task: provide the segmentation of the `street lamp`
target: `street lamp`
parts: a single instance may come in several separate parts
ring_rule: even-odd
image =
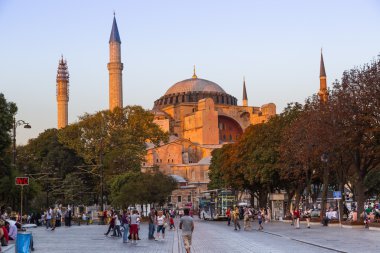
[[[13,150],[12,165],[15,166],[16,166],[16,130],[17,126],[24,126],[24,128],[29,129],[31,128],[31,125],[23,120],[18,120],[17,122],[15,117],[13,117],[13,147],[12,152]]]
[[[329,179],[328,168],[329,157],[328,153],[323,153],[321,156],[321,162],[324,163],[323,170],[323,176],[322,174],[323,179],[322,179],[323,181],[322,202],[320,218],[325,219],[326,215],[326,209],[328,190]]]
[[[30,129],[31,127],[31,125],[23,120],[18,120],[17,122],[15,117],[13,117],[13,142],[12,153],[13,151],[12,164],[15,169],[16,163],[16,130],[17,126],[19,126],[23,125],[24,127],[25,128]],[[23,196],[23,184],[21,187],[20,206],[20,220],[22,224],[22,222]]]

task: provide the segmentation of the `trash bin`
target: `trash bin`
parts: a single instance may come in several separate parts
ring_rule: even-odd
[[[17,234],[16,245],[16,253],[30,253],[31,243],[32,233],[30,232],[20,232]]]

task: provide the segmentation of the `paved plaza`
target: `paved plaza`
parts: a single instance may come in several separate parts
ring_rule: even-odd
[[[192,252],[206,253],[211,252],[255,252],[259,253],[302,252],[314,253],[321,252],[380,252],[380,232],[361,229],[347,229],[335,227],[323,227],[318,224],[309,229],[302,227],[298,230],[286,223],[276,222],[264,225],[264,232],[257,231],[257,223],[253,223],[253,231],[234,231],[232,227],[228,227],[225,222],[202,221],[196,219],[193,240]],[[165,241],[153,241],[147,239],[148,224],[141,224],[140,234],[141,238],[137,245],[123,244],[121,238],[105,237],[104,233],[108,227],[99,225],[63,227],[57,228],[54,232],[41,227],[32,230],[34,238],[36,253],[67,252],[89,253],[98,252],[152,252],[156,253],[167,252],[184,253],[181,237],[181,232],[177,230],[173,231],[167,230]]]

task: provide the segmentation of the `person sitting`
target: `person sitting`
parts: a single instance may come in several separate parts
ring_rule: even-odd
[[[8,244],[9,238],[8,231],[5,226],[5,222],[4,220],[0,220],[0,236],[1,246],[7,246]]]
[[[10,240],[16,240],[17,238],[17,228],[15,224],[11,224],[7,221],[6,220],[5,225],[8,231],[9,239]]]

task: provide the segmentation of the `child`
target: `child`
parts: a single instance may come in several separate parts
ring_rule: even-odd
[[[173,230],[171,229],[175,230],[175,228],[173,216],[170,216],[170,221],[169,219],[170,225],[170,230]]]

